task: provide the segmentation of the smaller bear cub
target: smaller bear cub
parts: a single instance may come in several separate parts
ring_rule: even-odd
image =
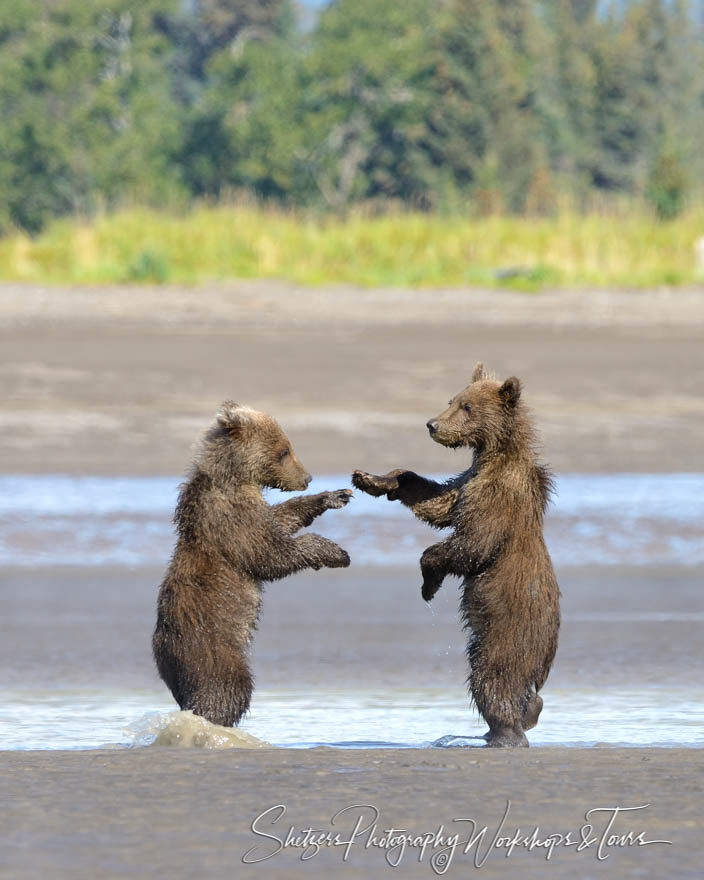
[[[205,435],[187,481],[182,485],[175,513],[177,543],[159,593],[157,621],[153,639],[153,651],[158,671],[182,710],[186,708],[218,725],[236,726],[249,708],[253,685],[248,659],[250,643],[260,614],[262,582],[275,581],[303,569],[348,567],[349,555],[335,543],[313,533],[292,537],[326,510],[344,508],[353,493],[345,489],[299,497],[271,506],[262,497],[262,488],[268,487],[288,491],[304,490],[312,480],[299,461],[281,427],[271,416],[227,401]]]

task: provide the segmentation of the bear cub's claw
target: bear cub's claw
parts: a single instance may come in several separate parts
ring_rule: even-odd
[[[340,509],[348,504],[353,495],[352,491],[348,489],[341,489],[328,492],[327,495],[326,502],[328,509]]]

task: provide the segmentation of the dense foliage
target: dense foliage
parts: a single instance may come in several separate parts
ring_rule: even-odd
[[[670,219],[701,194],[704,165],[704,28],[699,11],[683,0],[628,0],[604,6],[592,0],[410,0],[385,4],[374,0],[335,0],[310,25],[291,0],[43,0],[0,0],[0,232],[16,227],[35,233],[53,216],[91,213],[128,204],[177,205],[198,197],[217,199],[243,193],[287,205],[319,207],[338,212],[360,203],[454,212],[552,214],[562,206],[589,208],[600,199],[644,197],[662,219]]]

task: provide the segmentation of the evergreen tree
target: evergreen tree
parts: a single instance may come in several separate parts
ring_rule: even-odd
[[[549,165],[557,186],[578,199],[585,196],[593,184],[592,173],[598,153],[597,142],[598,122],[596,102],[596,69],[591,51],[597,30],[596,3],[583,0],[547,0],[542,5],[545,27],[544,35],[545,45],[536,65],[537,87],[536,109],[549,158]]]
[[[247,189],[260,196],[288,199],[296,196],[295,157],[302,134],[296,111],[301,103],[299,76],[301,54],[292,7],[287,0],[269,0],[261,4],[248,0],[232,3],[221,0],[197,3],[189,19],[182,14],[176,27],[173,22],[165,28],[179,39],[179,59],[190,58],[191,66],[180,78],[192,82],[185,95],[182,126],[182,140],[173,157],[190,192],[196,195],[219,195],[232,189]]]
[[[396,199],[423,207],[433,203],[435,172],[425,145],[425,121],[429,96],[428,84],[432,73],[431,37],[433,4],[428,0],[409,0],[401,4],[380,4],[374,0],[338,0],[322,13],[305,65],[302,98],[304,110],[303,119],[307,148],[304,162],[308,179],[328,207],[340,210],[355,200]]]
[[[536,110],[536,59],[543,36],[541,22],[533,13],[532,4],[526,0],[499,0],[491,4],[478,0],[451,0],[438,42],[436,74],[434,85],[436,95],[428,121],[432,133],[431,146],[435,161],[452,169],[453,178],[458,189],[472,194],[480,209],[491,211],[503,209],[521,210],[536,172],[544,163],[544,151]]]
[[[151,26],[154,12],[164,0],[144,0],[139,8],[127,0],[93,0],[87,4],[62,0],[37,3],[30,0],[5,0],[0,11],[0,132],[0,190],[3,194],[0,226],[16,225],[36,233],[48,217],[68,212],[89,212],[102,202],[108,207],[130,197],[143,201],[162,196],[175,177],[168,167],[169,142],[176,132],[177,114],[171,101],[164,60],[169,47]]]
[[[704,178],[704,8],[699,0],[496,0],[407,0],[403,3],[335,0],[322,10],[312,28],[299,28],[294,0],[144,0],[138,6],[128,0],[0,0],[0,233],[17,226],[36,233],[50,217],[114,207],[126,201],[165,203],[170,197],[222,197],[235,190],[286,203],[343,211],[355,203],[536,213],[554,211],[563,192],[586,204],[594,192],[647,197],[664,219],[701,195]]]

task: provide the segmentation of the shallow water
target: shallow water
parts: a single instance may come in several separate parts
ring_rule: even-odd
[[[27,566],[86,565],[161,565],[168,559],[173,545],[172,517],[179,482],[177,478],[80,477],[41,475],[0,477],[0,565]],[[704,474],[639,474],[595,475],[565,474],[558,477],[556,498],[546,520],[546,537],[556,565],[700,565],[704,563]],[[315,523],[315,530],[345,545],[357,565],[405,565],[427,546],[429,529],[399,504],[357,493],[345,511],[331,511]],[[331,475],[314,479],[308,493],[349,486],[349,476]],[[272,504],[291,496],[272,491],[268,496]]]
[[[435,534],[398,504],[357,494],[347,509],[326,514],[314,528],[347,546],[355,563],[345,576],[335,574],[333,593],[323,573],[267,589],[264,618],[255,643],[255,673],[275,686],[258,688],[241,732],[218,728],[175,709],[166,689],[156,683],[148,646],[158,579],[173,547],[172,513],[178,486],[176,478],[103,478],[52,476],[0,476],[0,634],[11,688],[0,690],[0,749],[64,749],[161,745],[213,748],[254,747],[264,742],[283,748],[481,746],[485,726],[470,708],[461,683],[465,670],[452,590],[447,589],[428,607],[417,596],[417,558]],[[571,475],[561,475],[545,531],[558,569],[582,572],[563,581],[565,617],[560,653],[544,695],[545,707],[539,726],[528,734],[532,745],[594,746],[598,744],[704,747],[703,615],[698,569],[704,562],[704,475]],[[327,476],[314,481],[309,492],[346,486],[347,477]],[[413,689],[394,686],[400,669],[403,683],[420,682]],[[305,686],[321,679],[339,688]],[[289,496],[271,492],[272,503]]]
[[[187,712],[178,712],[162,692],[136,692],[72,690],[49,693],[13,692],[3,694],[0,715],[0,749],[27,749],[124,748],[157,745],[215,748],[249,748],[269,745],[287,748],[333,747],[360,748],[482,746],[486,725],[469,709],[466,697],[457,688],[398,691],[347,691],[306,693],[262,690],[256,693],[251,711],[238,732],[215,726]],[[590,691],[545,689],[545,706],[538,727],[528,733],[532,746],[561,745],[571,747],[636,745],[704,747],[704,691],[650,687],[637,690]]]

